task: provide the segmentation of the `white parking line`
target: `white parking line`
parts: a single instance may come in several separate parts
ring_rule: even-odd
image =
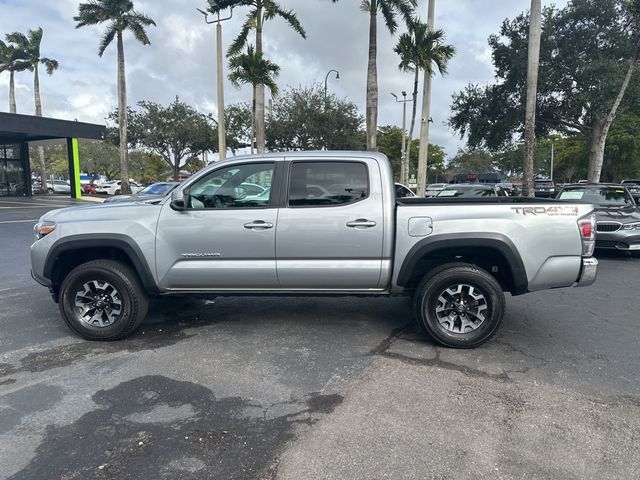
[[[31,204],[27,205],[23,204],[14,204],[18,206],[0,206],[0,207],[0,209],[30,209],[37,208],[62,207],[67,207],[72,205],[66,204],[46,204],[48,205],[40,204]],[[0,202],[0,205],[4,203],[5,202]]]
[[[39,220],[37,219],[30,219],[26,220],[18,220],[4,221],[0,221],[0,224],[4,224],[21,223],[37,222]]]

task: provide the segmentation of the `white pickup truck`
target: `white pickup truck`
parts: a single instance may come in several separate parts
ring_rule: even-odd
[[[68,326],[86,339],[121,339],[134,331],[145,318],[150,297],[162,295],[309,294],[340,295],[413,295],[418,323],[437,341],[449,347],[474,347],[492,337],[505,314],[505,291],[515,295],[551,288],[590,285],[595,281],[597,262],[592,256],[595,242],[595,223],[592,205],[515,197],[460,199],[451,196],[433,199],[417,198],[396,199],[392,172],[387,157],[372,152],[282,152],[240,157],[213,164],[188,179],[168,197],[157,201],[67,208],[46,213],[35,227],[37,239],[31,248],[33,278],[50,289]],[[242,185],[259,185],[263,190],[255,196]]]

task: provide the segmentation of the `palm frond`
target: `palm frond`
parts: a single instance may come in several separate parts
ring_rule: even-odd
[[[255,10],[252,10],[247,16],[238,35],[234,40],[228,50],[227,56],[230,57],[239,55],[246,45],[248,40],[248,36],[252,28],[255,28]]]
[[[41,58],[40,61],[45,67],[46,69],[46,73],[51,76],[54,72],[54,71],[58,69],[59,65],[58,61],[57,61],[53,59],[45,58]]]
[[[111,44],[115,37],[117,33],[116,25],[113,22],[107,29],[103,35],[99,46],[98,53],[99,56],[102,57],[107,47]]]
[[[128,29],[132,32],[137,40],[144,45],[150,45],[151,43],[145,30],[143,25],[135,21],[133,21],[127,24]]]
[[[280,17],[286,21],[291,27],[295,31],[301,36],[306,39],[306,32],[302,26],[294,11],[282,8],[279,4],[272,0],[268,0],[265,4],[264,9],[264,18],[269,20]]]

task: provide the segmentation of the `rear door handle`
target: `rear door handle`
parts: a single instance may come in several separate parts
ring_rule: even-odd
[[[376,222],[365,219],[359,219],[345,223],[347,227],[356,228],[369,228],[374,227],[376,226]]]
[[[274,227],[273,223],[267,222],[265,222],[261,220],[255,220],[255,221],[248,223],[244,224],[244,228],[249,229],[269,229]]]

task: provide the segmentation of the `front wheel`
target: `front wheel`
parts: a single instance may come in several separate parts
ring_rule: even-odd
[[[481,344],[493,336],[504,317],[505,303],[504,293],[495,278],[482,269],[470,264],[456,264],[449,267],[445,267],[434,275],[425,278],[418,288],[415,300],[416,315],[419,323],[436,341],[448,347],[457,348],[471,348]]]
[[[148,298],[142,289],[135,273],[131,268],[120,262],[109,260],[94,260],[80,265],[70,272],[62,283],[59,304],[62,315],[69,328],[82,337],[89,340],[115,340],[127,337],[136,330],[145,318],[148,308]]]

